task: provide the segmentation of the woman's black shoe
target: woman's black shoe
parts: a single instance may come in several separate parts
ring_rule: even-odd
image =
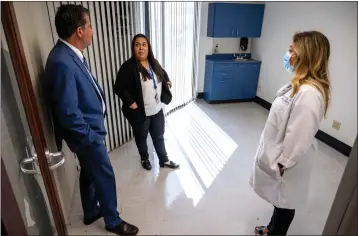
[[[149,160],[142,160],[141,163],[142,167],[147,170],[151,170],[152,168],[152,166]]]
[[[165,167],[173,169],[176,169],[180,167],[180,165],[173,162],[174,161],[169,161],[169,163],[160,163],[160,167],[163,167],[161,168]]]

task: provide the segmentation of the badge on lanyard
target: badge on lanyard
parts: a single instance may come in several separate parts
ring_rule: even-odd
[[[150,64],[149,65],[150,71],[149,71],[151,78],[153,82],[153,86],[155,90],[155,99],[158,105],[160,102],[159,96],[157,90],[157,85],[155,80],[154,73]]]

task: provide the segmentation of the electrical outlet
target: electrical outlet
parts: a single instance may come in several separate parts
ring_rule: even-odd
[[[334,120],[332,126],[333,129],[340,130],[341,122]]]

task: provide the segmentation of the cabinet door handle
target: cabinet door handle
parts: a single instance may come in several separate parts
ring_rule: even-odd
[[[239,32],[237,28],[236,32],[237,30],[237,36],[239,36]]]
[[[234,36],[234,28],[232,31],[232,36]]]

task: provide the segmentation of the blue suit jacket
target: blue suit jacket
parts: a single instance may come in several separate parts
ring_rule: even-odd
[[[64,139],[71,150],[75,152],[90,145],[95,142],[103,144],[106,133],[104,122],[105,116],[103,113],[102,102],[100,96],[96,90],[92,80],[86,68],[83,63],[73,50],[63,43],[59,41],[51,51],[47,60],[45,70],[45,93],[52,112],[53,122],[57,146],[60,151],[62,147],[62,140]],[[94,77],[94,80],[104,99],[103,92]]]

